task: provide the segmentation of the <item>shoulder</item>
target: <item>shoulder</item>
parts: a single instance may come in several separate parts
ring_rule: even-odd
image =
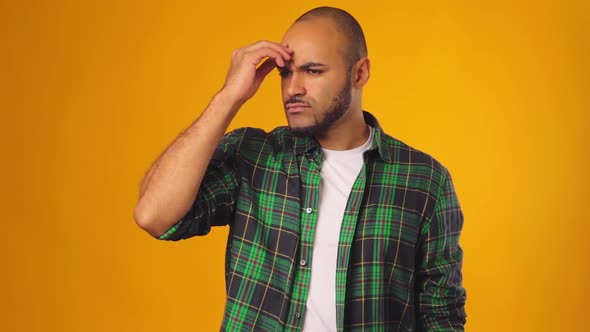
[[[393,146],[399,156],[397,161],[403,162],[410,163],[414,165],[426,165],[433,168],[435,171],[442,172],[446,171],[445,166],[438,160],[430,154],[422,150],[408,144],[398,139],[392,137]]]
[[[430,154],[423,151],[408,144],[401,140],[382,132],[381,135],[381,146],[383,154],[387,156],[390,161],[394,163],[408,164],[418,166],[428,166],[439,172],[447,171],[444,165]]]
[[[288,127],[278,127],[268,132],[260,128],[248,127],[243,127],[231,131],[225,135],[222,141],[222,144],[230,144],[237,153],[243,155],[250,155],[253,153],[258,153],[263,151],[270,152],[278,152],[288,150],[293,141],[293,136]]]
[[[408,173],[412,173],[417,172],[419,177],[429,177],[440,178],[440,176],[447,173],[447,170],[439,161],[429,154],[406,143],[386,133],[381,126],[375,116],[368,112],[364,111],[365,121],[370,125],[375,128],[375,141],[376,149],[381,159],[398,169],[404,170]]]
[[[382,132],[379,149],[381,154],[386,161],[399,171],[398,174],[403,177],[407,177],[409,181],[430,188],[430,190],[439,191],[436,189],[445,182],[450,175],[447,168],[438,160],[430,154],[425,152],[410,145],[399,139],[393,137]]]

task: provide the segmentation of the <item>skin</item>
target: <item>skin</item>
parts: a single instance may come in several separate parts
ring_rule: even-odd
[[[282,42],[294,50],[293,57],[284,68],[279,68],[282,78],[281,86],[286,116],[290,127],[296,132],[305,132],[306,128],[318,127],[322,130],[314,130],[310,132],[318,141],[322,147],[335,150],[346,150],[362,145],[369,136],[362,113],[362,89],[369,77],[369,62],[366,58],[359,61],[350,68],[345,58],[347,41],[330,19],[324,18],[315,18],[294,24],[284,35]],[[326,127],[322,125],[330,112],[339,112],[340,117]],[[345,99],[350,103],[342,103]]]
[[[365,58],[358,61],[349,69],[344,60],[345,40],[330,20],[323,18],[315,18],[296,23],[287,31],[281,43],[261,41],[234,51],[224,85],[198,119],[179,135],[156,160],[142,181],[139,199],[134,211],[136,223],[153,236],[160,236],[173,226],[190,208],[197,193],[211,157],[233,118],[245,102],[255,95],[266,76],[277,67],[289,73],[282,78],[282,92],[286,115],[290,126],[296,131],[324,123],[327,115],[339,110],[342,115],[326,127],[313,133],[320,144],[327,149],[340,150],[349,149],[362,145],[368,137],[368,130],[363,118],[361,106],[362,89],[369,77],[369,60]],[[350,99],[349,107],[342,107],[341,98]]]

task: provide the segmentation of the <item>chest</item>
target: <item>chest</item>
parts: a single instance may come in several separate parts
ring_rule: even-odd
[[[296,157],[268,160],[263,163],[253,164],[243,168],[239,193],[230,234],[236,247],[251,249],[255,242],[255,248],[273,256],[278,255],[297,262],[298,248],[305,242],[313,241],[319,214],[332,206],[326,205],[326,188],[339,193],[339,205],[332,213],[341,212],[341,229],[335,229],[339,245],[351,247],[353,252],[357,246],[369,248],[372,255],[384,260],[397,253],[390,247],[413,249],[417,241],[421,222],[428,210],[430,197],[421,178],[402,165],[386,163],[379,160],[365,161],[347,168],[337,167],[340,175],[326,177],[326,171],[334,166],[307,155]]]

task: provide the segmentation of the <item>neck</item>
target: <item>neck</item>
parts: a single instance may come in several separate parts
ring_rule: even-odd
[[[315,137],[322,148],[333,150],[349,150],[363,145],[368,139],[370,132],[365,122],[362,111],[360,108],[354,111],[351,109],[340,119],[329,128],[323,135]]]

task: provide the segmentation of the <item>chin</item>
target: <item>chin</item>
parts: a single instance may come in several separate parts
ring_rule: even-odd
[[[315,126],[311,125],[305,126],[300,126],[302,125],[295,126],[290,124],[289,127],[292,133],[296,136],[303,137],[316,136],[317,134],[318,128]]]
[[[299,116],[287,116],[287,118],[288,126],[292,129],[302,129],[313,126],[313,123],[312,123],[303,117]]]

